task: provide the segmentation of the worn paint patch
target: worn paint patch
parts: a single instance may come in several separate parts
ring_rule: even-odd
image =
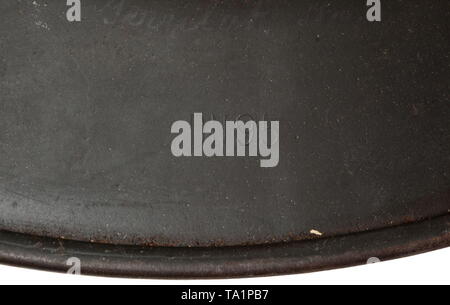
[[[313,229],[313,230],[310,231],[310,234],[318,236],[324,236],[322,235],[324,234],[319,231]]]

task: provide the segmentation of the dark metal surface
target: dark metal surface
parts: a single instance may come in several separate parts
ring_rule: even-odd
[[[334,237],[402,226],[414,227],[416,222],[446,217],[450,208],[450,59],[449,29],[450,1],[383,1],[383,22],[367,22],[365,1],[279,0],[243,1],[167,0],[83,1],[81,23],[67,23],[65,1],[21,1],[5,0],[0,2],[0,229],[29,235],[126,246],[182,247],[173,250],[152,249],[162,266],[142,274],[131,256],[121,269],[120,274],[210,276],[297,271],[355,263],[368,241],[353,246],[354,237]],[[189,120],[195,112],[220,121],[238,118],[280,121],[280,163],[275,168],[261,168],[256,158],[175,158],[171,152],[171,124],[179,120]],[[447,232],[433,242],[429,231],[419,235],[392,239],[392,247],[398,242],[398,254],[415,251],[415,242],[429,249],[449,244]],[[237,261],[232,269],[218,269],[208,260],[199,271],[189,265],[191,251],[183,247],[219,247],[203,251],[214,260],[218,253],[223,266],[227,260]],[[32,265],[57,268],[57,261],[38,262],[53,251],[25,246],[21,242],[2,248],[27,253]],[[262,271],[256,266],[261,250],[249,265],[237,263],[245,258],[248,245],[267,245],[271,267]],[[288,250],[297,263],[283,257],[282,248],[296,249],[297,242],[325,246],[329,239],[334,246],[320,258],[308,250]],[[182,254],[180,272],[162,262],[166,251]],[[105,265],[96,265],[90,272],[117,273]],[[6,260],[24,264],[28,260],[6,256]],[[339,251],[339,261],[333,261],[332,251]],[[318,260],[306,267],[312,254]],[[438,227],[446,232],[448,225],[445,221]],[[222,246],[240,246],[235,252]],[[286,241],[286,246],[268,246]],[[276,257],[283,261],[277,270]],[[346,259],[347,245],[352,259]]]
[[[8,233],[0,233],[0,262],[9,264],[62,272],[68,271],[67,261],[75,257],[81,261],[81,273],[87,275],[157,278],[215,278],[272,275],[309,272],[363,264],[376,258],[382,261],[401,257],[450,246],[450,216],[447,215],[423,222],[376,231],[349,235],[336,238],[329,238],[311,241],[296,242],[266,246],[211,248],[180,248],[116,246],[54,240]]]

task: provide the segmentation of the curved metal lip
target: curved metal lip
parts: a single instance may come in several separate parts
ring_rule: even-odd
[[[377,258],[383,261],[431,251],[450,246],[450,213],[442,216],[420,222],[373,231],[307,241],[259,246],[210,248],[168,248],[106,245],[46,238],[9,232],[0,232],[0,263],[16,266],[66,273],[69,268],[66,261],[76,256],[81,262],[81,274],[89,275],[119,277],[176,279],[227,278],[265,276],[304,273],[366,264],[372,258]]]

